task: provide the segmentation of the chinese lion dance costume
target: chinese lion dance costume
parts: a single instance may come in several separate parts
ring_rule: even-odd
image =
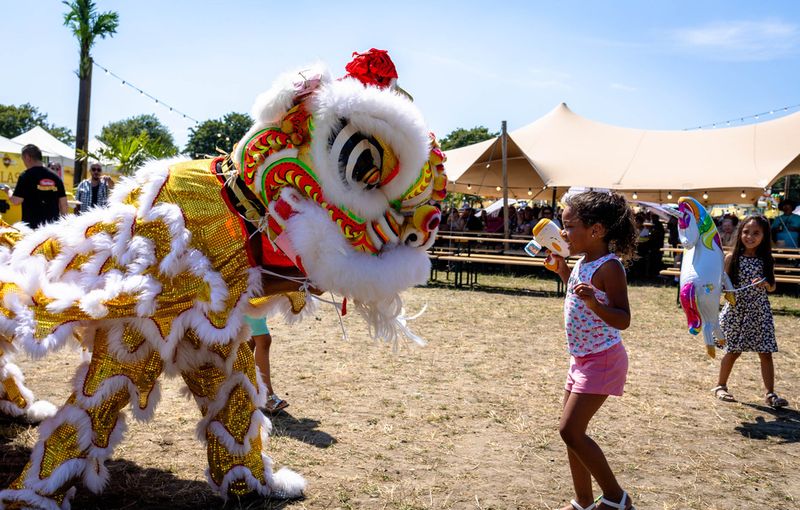
[[[403,333],[418,340],[405,326],[399,292],[427,280],[430,264],[425,250],[435,241],[440,211],[432,204],[445,196],[444,157],[408,95],[396,86],[397,71],[385,51],[355,54],[344,78],[334,80],[322,66],[282,76],[254,105],[254,124],[229,155],[207,160],[153,162],[116,186],[108,206],[37,229],[3,227],[0,231],[0,356],[0,412],[11,415],[47,414],[46,405],[37,404],[10,356],[21,347],[38,357],[76,337],[91,353],[91,360],[82,364],[74,377],[73,392],[64,405],[41,424],[39,438],[21,475],[0,493],[0,507],[68,508],[78,480],[95,493],[101,492],[109,476],[104,463],[127,429],[122,411],[129,403],[136,420],[150,420],[159,399],[159,375],[182,376],[202,413],[196,436],[207,445],[209,485],[223,496],[256,492],[263,496],[298,497],[305,488],[304,478],[286,467],[273,474],[271,459],[263,453],[271,423],[261,412],[267,393],[256,371],[243,315],[283,315],[290,321],[300,320],[314,305],[311,291],[329,291],[349,300],[368,322],[372,336],[396,342]]]

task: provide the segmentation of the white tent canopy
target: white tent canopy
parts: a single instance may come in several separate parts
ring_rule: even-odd
[[[22,148],[24,146],[7,138],[0,135],[0,153],[7,153],[20,154]]]
[[[509,134],[508,145],[519,148],[523,160],[528,162],[527,172],[537,174],[525,182],[536,192],[536,186],[560,187],[578,186],[607,188],[636,193],[643,199],[666,201],[666,193],[700,195],[707,191],[712,202],[753,202],[767,186],[783,175],[799,172],[800,166],[800,112],[770,121],[740,127],[689,131],[658,131],[618,127],[593,121],[577,115],[563,103],[540,119]],[[467,184],[482,183],[480,194],[498,197],[497,186],[501,185],[500,166],[500,138],[447,152],[447,172],[457,191],[466,191]],[[520,181],[511,184],[512,172],[520,172],[509,165],[509,188],[509,196],[521,197],[526,185]],[[496,173],[485,172],[487,164],[498,169]]]
[[[0,153],[4,153],[21,154],[22,149],[25,145],[18,142],[7,138],[0,135]],[[42,149],[43,156],[53,157],[56,155]]]
[[[41,150],[55,156],[70,160],[74,160],[75,150],[56,138],[40,126],[36,126],[30,130],[12,139],[13,141],[22,145],[31,144],[35,145]]]

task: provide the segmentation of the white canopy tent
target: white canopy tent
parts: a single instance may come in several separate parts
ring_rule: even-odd
[[[50,160],[59,162],[63,167],[71,172],[75,164],[75,150],[52,135],[40,126],[36,126],[30,130],[12,139],[12,142],[19,143],[20,147],[26,144],[34,144],[42,150],[44,156],[47,156]],[[101,150],[108,147],[96,138],[92,138],[89,142],[88,148],[90,154],[96,154]],[[115,174],[116,170],[115,162],[110,160],[101,158],[100,162],[106,173]]]
[[[52,157],[56,157],[68,160],[70,165],[74,164],[75,150],[59,140],[40,126],[37,126],[11,140],[22,145],[30,144],[34,144],[43,152],[49,153]],[[63,160],[61,164],[66,164]]]
[[[21,151],[24,146],[24,144],[18,142],[13,139],[9,139],[0,135],[0,153],[4,153],[21,154]],[[45,150],[42,150],[43,155],[49,157],[55,157],[56,155],[52,153]]]
[[[540,119],[509,134],[509,196],[524,198],[529,187],[536,194],[544,186],[566,190],[570,185],[615,189],[640,199],[661,202],[672,201],[681,195],[690,195],[708,203],[754,203],[767,187],[781,176],[800,172],[800,112],[765,122],[740,127],[687,131],[658,131],[618,127],[593,121],[577,115],[563,103]],[[489,196],[500,196],[502,191],[500,142],[498,138],[467,147],[446,152],[448,178],[456,183],[450,189]],[[516,157],[517,165],[511,163],[511,157]],[[512,154],[512,146],[520,152]]]

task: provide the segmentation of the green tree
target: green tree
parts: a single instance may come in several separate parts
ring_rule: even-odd
[[[126,138],[136,137],[142,133],[146,133],[151,142],[160,141],[160,150],[167,150],[163,157],[174,156],[178,154],[178,147],[175,145],[173,136],[167,127],[153,114],[143,114],[126,119],[109,123],[101,129],[101,133],[97,138],[108,145],[112,138]]]
[[[470,129],[458,128],[439,140],[442,150],[449,150],[470,145],[499,136],[499,133],[491,133],[485,126],[478,126]]]
[[[75,139],[71,131],[67,128],[58,126],[48,123],[47,118],[47,114],[41,112],[35,107],[28,103],[17,106],[0,104],[0,135],[8,138],[12,138],[24,133],[38,125],[66,144],[72,144]]]
[[[159,139],[152,139],[145,130],[135,135],[131,135],[111,133],[103,142],[106,146],[95,152],[78,151],[80,161],[84,162],[90,159],[101,161],[113,161],[117,166],[119,173],[123,175],[131,175],[148,161],[171,156],[175,154],[174,145],[166,145]]]
[[[64,25],[70,28],[79,43],[80,58],[77,73],[79,80],[79,94],[76,133],[76,148],[86,153],[88,149],[92,70],[93,64],[90,51],[94,44],[97,37],[104,38],[115,33],[119,24],[119,14],[112,11],[97,13],[94,0],[65,0],[61,2],[68,7],[68,11],[64,14]],[[86,172],[86,160],[76,161],[76,167],[74,173],[74,185],[79,184]]]
[[[206,120],[190,130],[189,138],[184,152],[191,157],[215,156],[218,148],[225,151],[231,151],[234,144],[240,140],[253,124],[253,119],[247,114],[232,112],[219,119]]]

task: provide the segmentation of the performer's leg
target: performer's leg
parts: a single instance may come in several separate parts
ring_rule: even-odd
[[[262,453],[272,424],[259,410],[259,406],[263,406],[266,398],[265,389],[257,375],[252,352],[247,343],[241,342],[229,356],[235,356],[233,362],[228,361],[231,373],[225,375],[225,369],[209,364],[182,374],[190,390],[194,395],[204,416],[198,427],[198,434],[207,444],[209,466],[207,477],[210,485],[224,497],[229,493],[239,495],[254,491],[264,496],[295,497],[301,495],[305,487],[305,479],[285,467],[273,475],[271,458]]]
[[[0,493],[0,503],[6,507],[25,506],[39,508],[66,508],[74,491],[74,482],[79,479],[93,492],[98,493],[104,488],[108,475],[104,463],[122,437],[125,429],[124,416],[119,413],[134,396],[134,413],[145,420],[151,413],[158,398],[156,380],[162,369],[161,359],[156,351],[149,350],[147,344],[137,344],[141,355],[132,361],[123,362],[109,352],[106,331],[97,331],[91,362],[82,365],[77,374],[75,391],[54,416],[43,422],[39,429],[40,436],[22,473],[8,488]],[[135,338],[138,333],[126,329],[123,338]]]

